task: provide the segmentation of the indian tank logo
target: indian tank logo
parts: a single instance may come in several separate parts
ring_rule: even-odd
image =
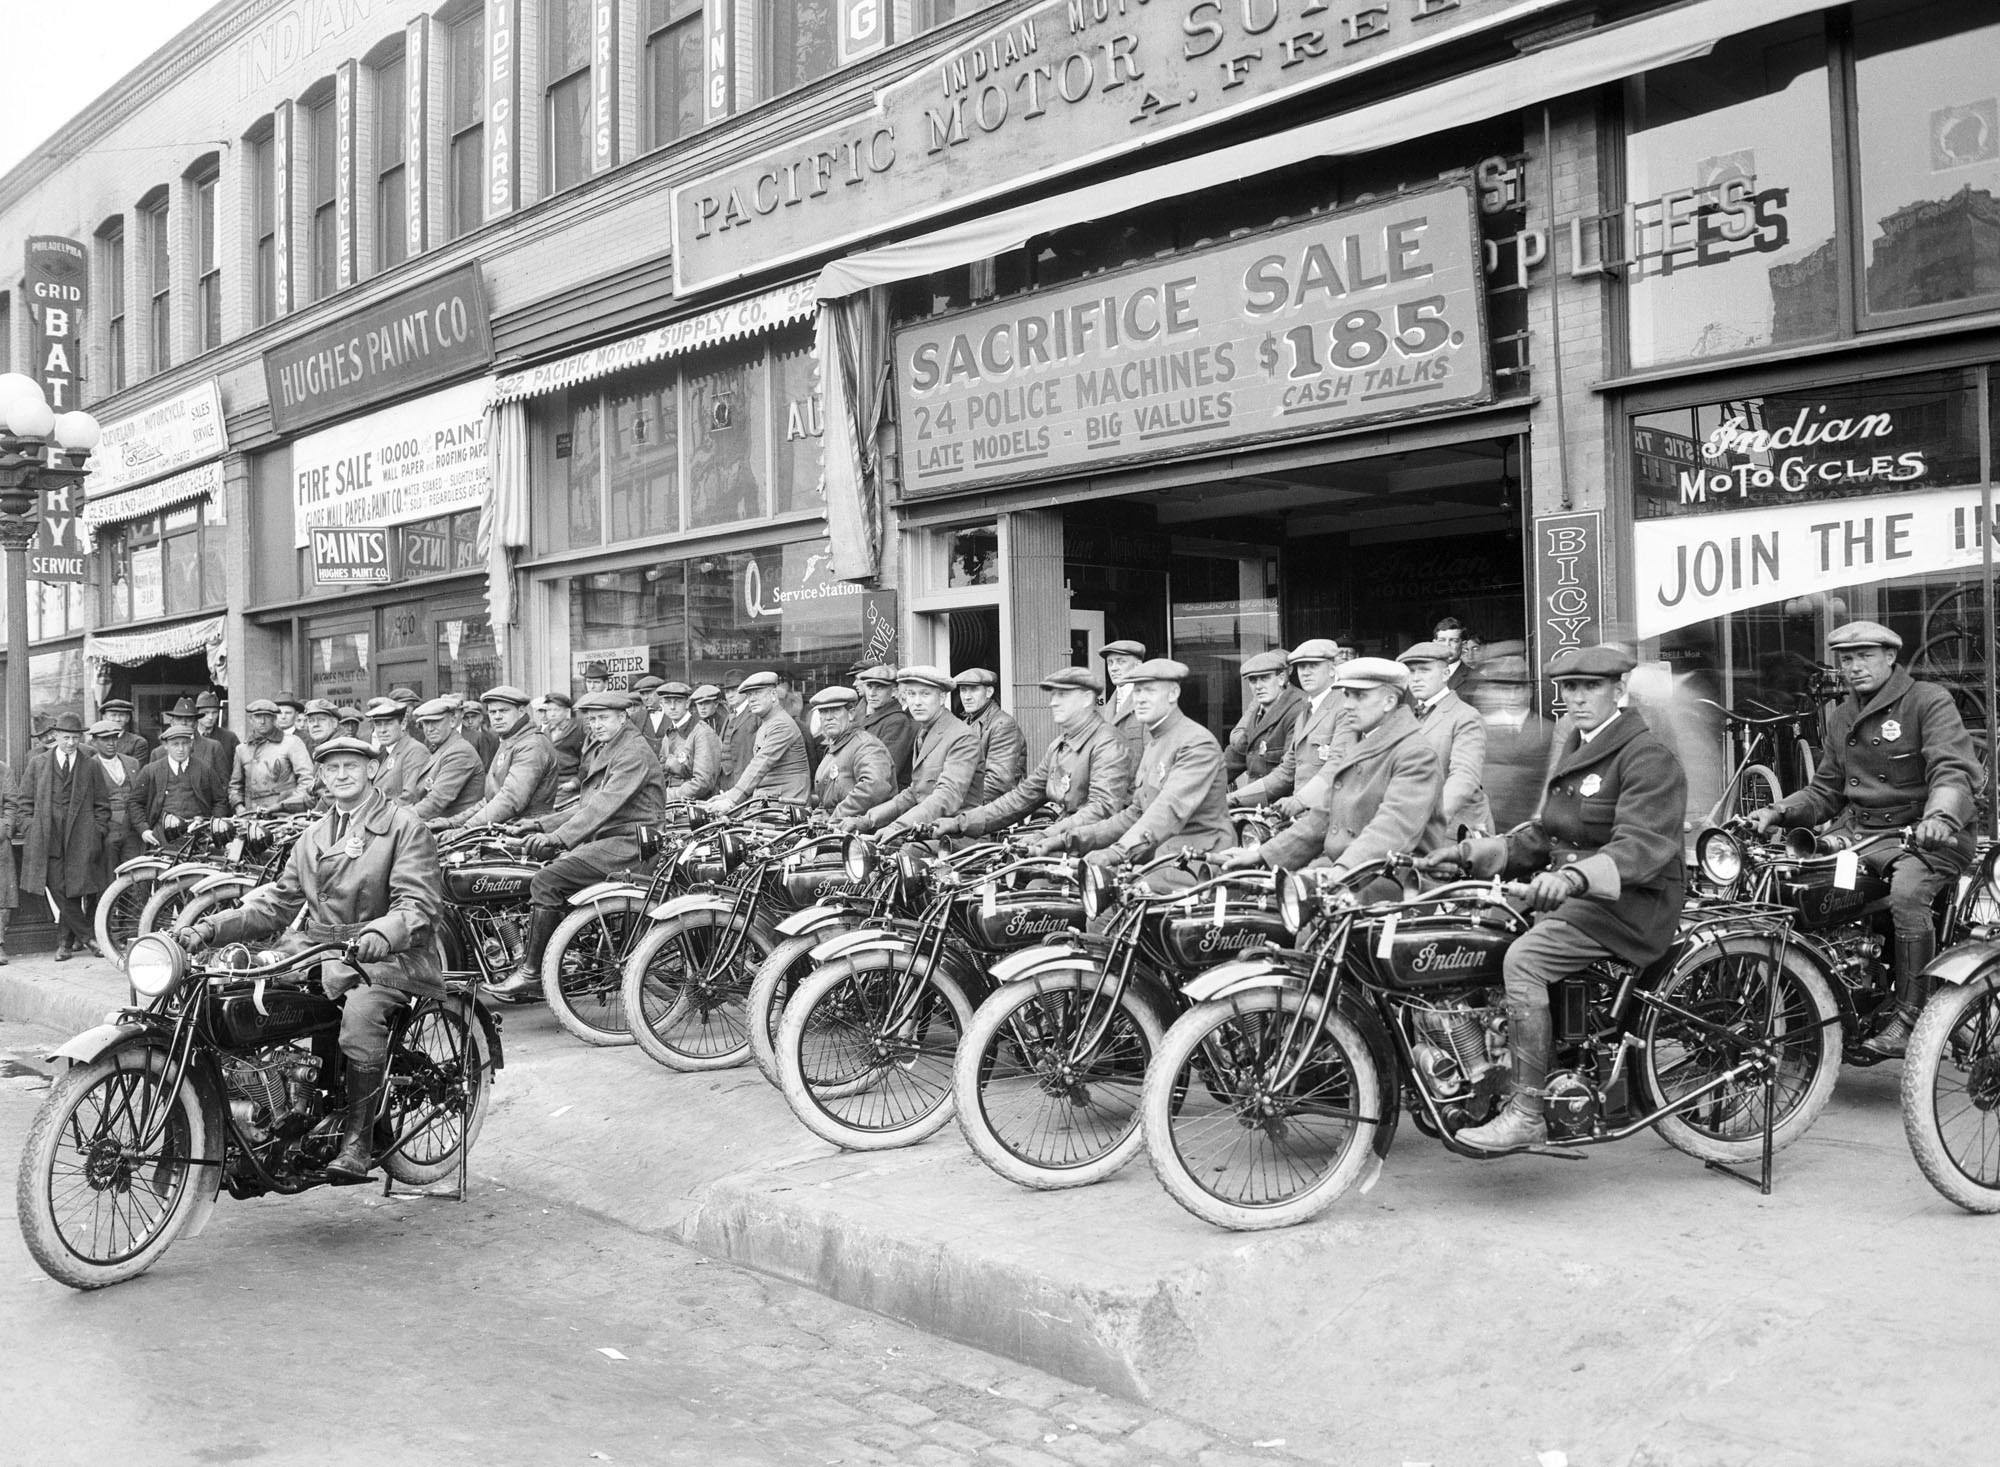
[[[1482,963],[1483,952],[1476,948],[1441,948],[1439,943],[1433,942],[1424,946],[1410,963],[1411,971],[1419,974],[1476,968]]]
[[[1256,944],[1264,940],[1265,934],[1260,930],[1249,928],[1211,927],[1203,931],[1195,946],[1198,951],[1205,954],[1220,951],[1239,950]]]
[[[473,895],[499,894],[509,894],[521,890],[526,884],[526,878],[512,875],[482,875],[472,879],[469,889]]]
[[[1034,914],[1024,911],[1013,914],[1004,930],[1004,936],[1009,939],[1035,935],[1043,935],[1066,930],[1069,924],[1068,916],[1058,914]]]

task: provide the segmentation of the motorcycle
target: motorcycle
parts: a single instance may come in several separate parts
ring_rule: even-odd
[[[958,1050],[954,1079],[955,1114],[972,1152],[1002,1177],[1028,1188],[1053,1189],[1093,1184],[1115,1174],[1141,1150],[1140,1097],[1145,1075],[1169,1025],[1181,1012],[1180,986],[1192,975],[1266,944],[1281,946],[1291,939],[1278,914],[1273,873],[1261,869],[1207,874],[1183,890],[1153,891],[1144,878],[1161,869],[1197,870],[1196,861],[1182,853],[1120,870],[1086,865],[1081,890],[1083,913],[1102,933],[1074,932],[998,960],[990,970],[995,989],[977,1009]]]
[[[1190,1009],[1168,1029],[1141,1096],[1147,1149],[1162,1186],[1189,1212],[1219,1227],[1243,1230],[1293,1225],[1317,1216],[1352,1187],[1374,1185],[1406,1104],[1415,1126],[1461,1156],[1488,1158],[1455,1137],[1498,1113],[1509,1086],[1502,961],[1529,924],[1515,905],[1527,888],[1463,880],[1416,892],[1413,859],[1398,857],[1361,865],[1337,882],[1314,870],[1279,877],[1278,903],[1297,944],[1220,965],[1186,986]],[[1769,1193],[1773,1155],[1804,1135],[1830,1098],[1840,1063],[1837,1004],[1816,963],[1802,956],[1784,907],[1723,902],[1690,907],[1667,954],[1644,968],[1611,959],[1549,988],[1554,1043],[1545,1088],[1549,1154],[1566,1157],[1652,1129],[1675,1148]],[[1353,895],[1386,873],[1402,880],[1403,898],[1360,906]],[[1735,1168],[1761,1162],[1756,1178]]]
[[[122,965],[126,948],[142,933],[141,920],[161,878],[171,869],[184,867],[212,843],[214,822],[208,819],[188,821],[169,813],[161,822],[166,843],[120,863],[94,908],[93,923],[97,948],[108,961]]]
[[[295,1194],[336,1181],[324,1170],[339,1150],[346,1100],[345,1062],[337,1043],[342,1008],[318,987],[319,968],[352,959],[343,945],[276,946],[256,954],[238,943],[192,959],[165,933],[135,939],[128,952],[128,976],[146,1001],[63,1043],[50,1058],[69,1061],[31,1123],[17,1179],[17,1213],[30,1254],[51,1277],[80,1291],[105,1287],[143,1273],[178,1239],[199,1236],[224,1188],[233,1198]],[[463,1197],[470,1149],[478,1135],[502,1058],[497,1022],[476,1002],[469,982],[453,979],[447,997],[416,999],[395,1024],[375,1134],[388,1187],[429,1185],[453,1176]]]
[[[995,958],[1084,921],[1074,857],[1029,855],[1005,843],[982,843],[942,857],[915,831],[895,851],[894,897],[871,924],[829,937],[809,953],[812,969],[784,1008],[774,1045],[782,1092],[801,1122],[822,1139],[849,1150],[889,1149],[920,1142],[949,1122],[953,1112],[952,1075],[958,1043],[972,1017],[972,997],[987,993],[986,965]],[[883,854],[875,837],[850,836],[843,854],[850,880],[868,882]]]
[[[476,973],[481,984],[497,983],[518,965],[525,940],[530,883],[538,867],[525,855],[525,838],[493,826],[460,831],[437,842],[444,899],[436,931],[444,968]]]
[[[1865,1042],[1889,1023],[1897,1010],[1888,880],[1860,857],[1893,842],[1914,850],[1908,830],[1889,830],[1851,843],[1845,835],[1819,835],[1800,827],[1763,840],[1748,821],[1734,821],[1704,831],[1696,841],[1695,882],[1689,905],[1740,900],[1776,904],[1791,911],[1795,948],[1819,967],[1839,1005],[1845,1042],[1844,1063],[1860,1068],[1882,1063],[1885,1057],[1865,1048]],[[1939,893],[1932,913],[1940,952],[1948,950],[1977,925],[2000,921],[2000,904],[1986,875],[1991,853],[1985,853]]]

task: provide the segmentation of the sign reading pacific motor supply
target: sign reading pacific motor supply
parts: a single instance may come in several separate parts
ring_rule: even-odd
[[[896,366],[907,494],[931,494],[996,480],[1100,468],[1126,459],[1184,455],[1244,441],[1310,435],[1490,401],[1491,393],[1474,188],[1467,179],[1200,251],[922,324],[896,335]]]
[[[307,548],[313,528],[363,529],[398,525],[482,506],[490,480],[486,446],[490,378],[449,388],[296,440],[292,452],[296,548]]]
[[[672,242],[677,293],[705,288],[1069,172],[1393,62],[1439,44],[1549,7],[1555,0],[1049,0],[1009,18],[878,93],[872,110],[672,191]]]

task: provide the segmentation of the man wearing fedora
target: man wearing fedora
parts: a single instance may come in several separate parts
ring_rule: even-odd
[[[200,732],[199,725],[200,713],[193,699],[183,696],[172,706],[164,717],[164,727],[169,730],[177,725],[185,727],[191,736],[186,756],[214,769],[226,793],[233,766],[233,756],[221,742]],[[149,763],[165,757],[165,733],[148,758]]]
[[[915,724],[897,696],[895,670],[885,664],[876,663],[856,668],[852,674],[852,684],[867,705],[860,715],[860,727],[878,739],[890,752],[893,777],[899,790],[910,783],[917,736]]]
[[[1144,725],[1137,712],[1133,691],[1126,684],[1134,671],[1146,658],[1146,647],[1140,641],[1126,639],[1109,642],[1100,649],[1099,656],[1104,665],[1108,699],[1104,716],[1115,737],[1125,746],[1129,762],[1135,770],[1138,766],[1145,738]]]
[[[111,719],[119,730],[117,752],[134,757],[143,764],[151,754],[152,742],[134,729],[135,710],[132,701],[124,698],[111,698],[99,706],[100,717]]]
[[[1890,839],[1861,846],[1859,858],[1889,880],[1895,951],[1896,1009],[1889,1022],[1862,1045],[1881,1058],[1900,1058],[1932,986],[1924,971],[1937,951],[1932,905],[1939,892],[1967,868],[1976,853],[1975,793],[1985,780],[1976,749],[1949,692],[1934,684],[1916,681],[1898,662],[1902,638],[1879,622],[1859,621],[1835,629],[1827,641],[1850,696],[1827,710],[1823,758],[1808,787],[1750,816],[1762,831],[1785,825],[1817,826],[1826,821],[1857,844],[1910,826],[1913,851]]]
[[[974,778],[966,799],[969,805],[985,804],[1013,789],[1025,775],[1026,744],[1016,720],[998,706],[995,673],[985,668],[971,668],[957,674],[954,678],[965,722],[977,735]]]
[[[1290,682],[1288,662],[1283,650],[1269,650],[1245,659],[1240,675],[1249,693],[1247,704],[1225,747],[1225,771],[1234,789],[1264,777],[1279,766],[1296,720],[1307,704],[1306,696]]]
[[[104,845],[111,823],[110,796],[98,761],[82,752],[83,723],[78,715],[65,712],[53,723],[52,747],[32,757],[23,778],[20,801],[20,826],[25,840],[19,879],[28,891],[46,891],[59,921],[58,962],[91,950],[94,940],[92,915],[96,897],[110,881]]]
[[[500,741],[496,754],[486,767],[482,802],[461,816],[447,817],[450,824],[461,827],[501,825],[517,820],[534,821],[554,812],[558,777],[554,746],[530,714],[531,695],[516,686],[502,685],[486,690],[481,703]]]
[[[1317,637],[1300,643],[1286,658],[1306,699],[1276,768],[1261,778],[1244,783],[1228,797],[1232,809],[1274,804],[1282,815],[1297,816],[1306,806],[1300,795],[1324,763],[1343,724],[1344,703],[1333,687],[1334,674],[1346,657],[1337,642]]]
[[[690,707],[693,690],[684,682],[676,681],[662,684],[655,695],[664,721],[658,738],[654,739],[649,723],[642,723],[640,732],[657,751],[667,780],[667,798],[671,801],[705,800],[715,793],[720,780],[722,755],[720,738],[706,722],[695,716]]]
[[[722,792],[707,803],[715,809],[726,810],[745,801],[762,798],[804,806],[811,794],[811,769],[806,740],[798,724],[781,705],[779,682],[774,672],[760,671],[744,678],[739,685],[744,702],[739,729],[748,729],[748,752],[739,752],[736,772]]]
[[[898,670],[896,688],[918,732],[910,783],[889,799],[844,822],[853,830],[894,832],[956,814],[964,805],[974,777],[978,735],[948,709],[953,680],[933,665],[914,665]]]
[[[1009,792],[934,823],[940,835],[982,835],[1002,830],[1047,808],[1058,816],[1044,834],[1057,840],[1072,827],[1104,820],[1125,805],[1131,788],[1131,769],[1123,746],[1098,711],[1104,683],[1093,669],[1071,666],[1056,669],[1038,684],[1047,694],[1057,732],[1038,767]]]
[[[142,767],[129,800],[130,818],[144,844],[158,846],[167,842],[163,821],[170,814],[186,822],[229,815],[227,784],[214,767],[195,758],[193,748],[195,740],[191,723],[170,722],[155,757]]]

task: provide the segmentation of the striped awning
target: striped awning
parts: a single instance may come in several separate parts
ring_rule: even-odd
[[[223,489],[223,468],[220,461],[215,461],[135,487],[88,499],[78,518],[84,525],[95,528],[127,522],[193,501],[218,496]]]

